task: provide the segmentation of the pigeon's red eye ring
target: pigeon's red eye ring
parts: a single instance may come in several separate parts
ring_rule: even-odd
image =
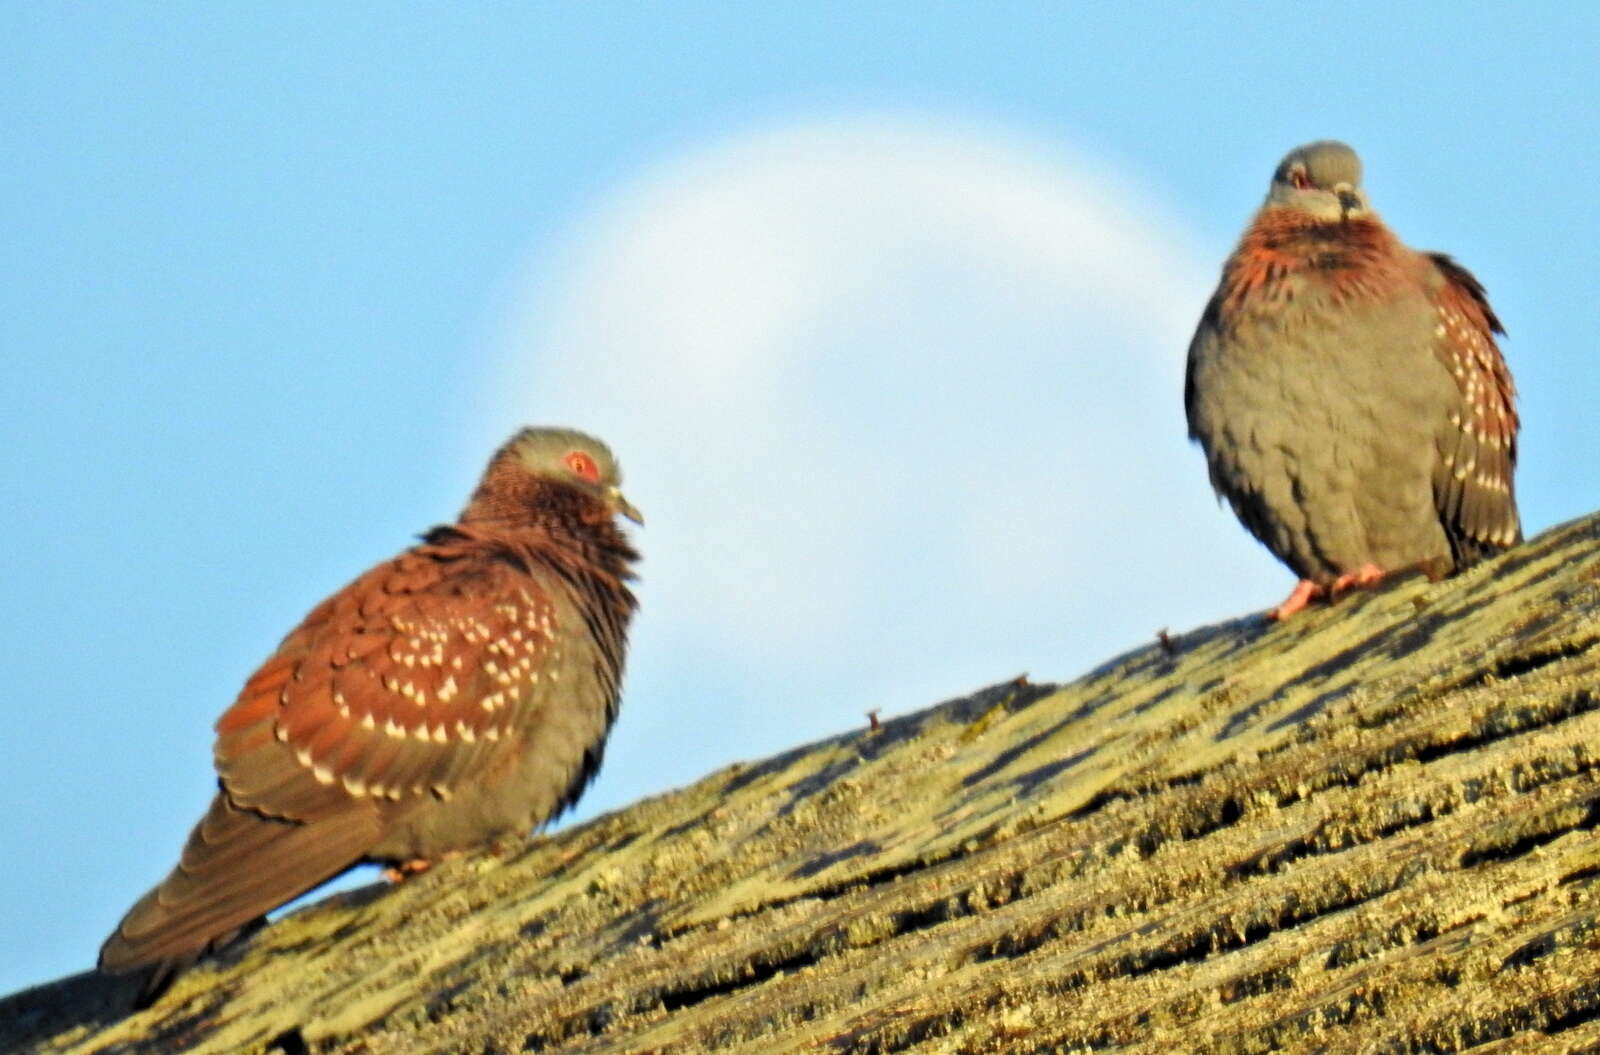
[[[599,469],[595,461],[588,453],[581,451],[572,451],[567,454],[564,460],[567,467],[576,475],[591,482],[598,482],[600,478]]]
[[[1300,169],[1291,170],[1290,177],[1290,181],[1295,188],[1303,190],[1311,187],[1311,182],[1305,171]]]

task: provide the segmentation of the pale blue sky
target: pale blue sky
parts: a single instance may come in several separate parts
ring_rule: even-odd
[[[85,967],[123,910],[170,866],[208,794],[210,723],[281,635],[319,599],[460,506],[491,447],[520,423],[577,424],[611,439],[645,513],[640,617],[613,750],[579,817],[782,748],[1020,673],[1065,680],[1165,626],[1180,630],[1275,603],[1291,581],[1208,497],[1200,455],[1183,443],[1179,383],[1187,329],[1280,154],[1310,138],[1343,137],[1364,154],[1372,202],[1412,245],[1451,251],[1483,279],[1506,326],[1526,424],[1519,487],[1531,532],[1600,505],[1597,342],[1600,8],[1585,4],[1093,5],[786,5],[168,6],[155,18],[134,6],[0,6],[0,342],[8,382],[0,390],[0,530],[11,546],[0,623],[9,658],[0,810],[0,993]]]

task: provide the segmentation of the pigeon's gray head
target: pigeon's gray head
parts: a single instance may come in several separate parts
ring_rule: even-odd
[[[524,428],[494,454],[476,491],[461,515],[463,520],[507,519],[522,521],[541,510],[566,514],[576,507],[586,519],[589,512],[599,510],[605,518],[619,514],[642,525],[642,515],[624,498],[620,489],[621,470],[608,447],[602,441],[579,431],[562,428]]]
[[[517,433],[501,451],[513,453],[522,469],[536,478],[585,493],[600,501],[612,511],[642,524],[642,515],[622,496],[620,467],[609,448],[600,440],[577,430],[562,428],[526,428]]]
[[[1321,221],[1335,221],[1368,214],[1370,207],[1361,185],[1362,164],[1355,152],[1343,142],[1324,140],[1298,147],[1287,154],[1279,164],[1274,174],[1267,198],[1268,206],[1292,209]]]

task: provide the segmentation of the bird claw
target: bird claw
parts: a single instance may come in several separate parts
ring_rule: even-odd
[[[384,869],[382,874],[385,879],[392,883],[398,883],[428,870],[433,864],[432,860],[416,858],[399,862]]]
[[[1267,613],[1269,620],[1283,622],[1308,607],[1310,602],[1325,596],[1331,600],[1352,589],[1372,586],[1382,581],[1387,574],[1385,570],[1372,563],[1366,563],[1352,571],[1341,574],[1329,585],[1325,587],[1311,580],[1301,579],[1287,598]]]
[[[1323,587],[1313,581],[1303,579],[1298,582],[1289,596],[1281,603],[1268,611],[1267,616],[1270,621],[1283,622],[1307,607],[1311,601],[1321,596],[1325,592]]]
[[[1386,574],[1385,570],[1369,562],[1352,571],[1344,573],[1335,579],[1330,589],[1330,595],[1336,597],[1342,593],[1351,589],[1372,586],[1382,581]]]

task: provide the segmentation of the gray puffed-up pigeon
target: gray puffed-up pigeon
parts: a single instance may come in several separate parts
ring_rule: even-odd
[[[1351,147],[1326,140],[1292,150],[1277,167],[1264,203],[1227,262],[1189,348],[1185,400],[1190,435],[1204,449],[1213,486],[1251,533],[1302,580],[1270,617],[1286,620],[1314,599],[1376,582],[1392,571],[1419,567],[1438,578],[1522,540],[1513,486],[1518,426],[1512,378],[1494,339],[1503,331],[1475,277],[1445,254],[1417,252],[1403,245],[1372,210],[1361,186],[1361,163]]]

